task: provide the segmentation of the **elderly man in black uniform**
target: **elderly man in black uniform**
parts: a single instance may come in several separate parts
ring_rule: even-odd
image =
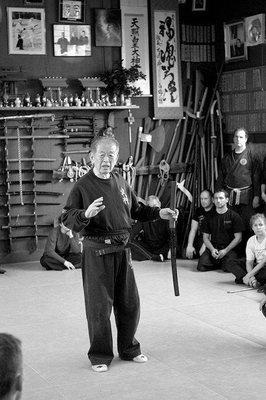
[[[138,292],[131,262],[130,249],[125,247],[129,238],[132,220],[152,220],[160,218],[167,219],[177,219],[177,212],[168,208],[162,209],[149,207],[138,202],[137,198],[125,180],[113,170],[118,158],[119,144],[114,137],[102,136],[95,138],[91,145],[91,161],[94,167],[75,184],[68,198],[63,217],[64,224],[74,231],[82,231],[84,238],[82,261],[82,270],[84,294],[90,341],[88,356],[95,372],[103,372],[107,370],[114,356],[110,317],[113,307],[117,329],[117,342],[118,352],[121,359],[138,362],[147,362],[147,357],[141,353],[139,342],[135,339],[135,335],[139,320],[140,309]]]
[[[221,163],[221,167],[215,187],[218,188],[224,188],[230,193],[229,204],[242,218],[245,226],[245,231],[243,234],[243,246],[245,246],[247,239],[252,234],[249,224],[250,218],[254,212],[253,209],[259,207],[260,185],[260,181],[261,169],[258,157],[251,150],[247,145],[248,134],[245,128],[237,128],[234,133],[234,149],[224,157]]]

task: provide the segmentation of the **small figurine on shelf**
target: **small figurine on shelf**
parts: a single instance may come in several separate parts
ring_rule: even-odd
[[[47,99],[45,95],[43,95],[42,98],[42,106],[45,107],[46,107],[46,105]]]
[[[41,99],[39,93],[36,95],[35,102],[35,106],[37,107],[41,107]]]
[[[115,94],[113,97],[113,101],[112,105],[116,106],[117,104],[117,97]]]
[[[92,95],[92,89],[88,89],[87,91],[88,95],[88,100],[91,106],[92,106],[93,102]]]
[[[15,107],[21,107],[21,101],[19,97],[16,97],[15,102]]]
[[[76,93],[74,100],[74,104],[72,105],[78,106],[79,103],[80,105],[80,100],[77,94]]]
[[[81,98],[81,106],[85,106],[86,100],[84,94],[83,94]]]
[[[86,98],[85,105],[85,107],[90,107],[91,106],[90,102],[88,98]]]
[[[69,105],[70,107],[74,105],[74,99],[72,94],[69,98]]]
[[[63,106],[65,107],[69,107],[70,106],[68,101],[68,97],[66,95],[63,100]]]
[[[100,90],[97,86],[95,93],[96,98],[96,102],[99,106],[100,102]]]
[[[24,99],[24,104],[26,107],[30,107],[31,105],[30,97],[29,93],[26,93]]]
[[[47,99],[46,102],[46,107],[52,107],[53,105],[52,101],[49,99]]]
[[[6,107],[8,106],[8,99],[9,97],[7,93],[4,93],[3,98],[3,106]]]
[[[125,97],[123,93],[121,93],[120,96],[120,105],[123,106],[125,102]]]
[[[105,100],[106,106],[109,106],[107,107],[111,106],[111,101],[110,103],[109,95],[106,95]]]

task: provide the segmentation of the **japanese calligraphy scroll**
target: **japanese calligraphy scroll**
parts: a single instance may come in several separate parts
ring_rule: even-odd
[[[124,67],[129,68],[132,66],[139,66],[141,71],[146,75],[146,79],[140,79],[133,84],[137,87],[139,87],[144,95],[150,95],[150,76],[149,67],[148,24],[147,7],[135,6],[137,7],[122,7],[122,58]]]
[[[152,31],[153,75],[154,114],[156,119],[177,119],[183,117],[182,100],[181,72],[180,61],[180,48],[178,22],[178,8],[168,9],[161,9],[159,10],[154,7],[151,11],[152,27]],[[156,0],[151,3],[159,3]],[[164,7],[168,5],[164,2]]]

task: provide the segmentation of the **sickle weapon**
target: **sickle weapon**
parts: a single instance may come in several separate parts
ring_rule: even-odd
[[[175,296],[179,296],[179,289],[177,272],[176,257],[176,223],[174,219],[169,220],[170,235],[170,239],[171,259],[172,274],[173,280],[174,292]],[[176,208],[176,182],[175,180],[171,182],[171,188],[170,207],[173,210],[177,209]]]

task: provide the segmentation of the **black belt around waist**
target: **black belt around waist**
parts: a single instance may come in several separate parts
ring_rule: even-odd
[[[107,254],[109,254],[122,251],[125,249],[125,245],[117,245],[111,244],[109,245],[101,242],[97,242],[90,240],[87,236],[86,245],[87,246],[93,249],[96,255],[97,256],[101,256]]]
[[[232,204],[239,205],[241,202],[242,197],[243,199],[243,195],[247,197],[251,192],[253,188],[252,186],[248,186],[236,188],[231,187],[227,185],[227,187],[230,191],[229,202],[230,205],[234,205]]]

